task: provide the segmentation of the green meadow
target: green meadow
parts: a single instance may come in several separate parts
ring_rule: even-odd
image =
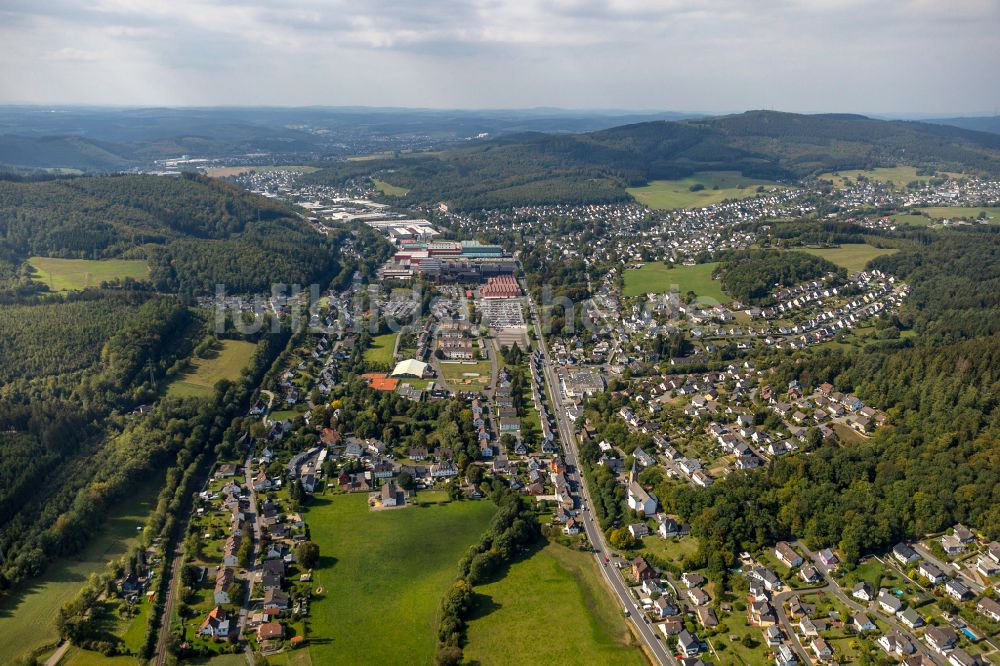
[[[145,260],[121,260],[117,259],[95,260],[36,257],[29,258],[28,263],[33,271],[33,279],[49,286],[50,290],[57,292],[81,290],[88,287],[99,287],[102,282],[118,279],[132,278],[136,280],[142,280],[149,277],[149,267]]]
[[[192,358],[190,362],[191,369],[172,381],[167,390],[167,394],[172,397],[211,397],[216,383],[222,379],[236,380],[243,368],[247,366],[256,347],[255,343],[233,340],[222,340],[217,343],[216,348],[210,351],[205,358]]]
[[[123,555],[139,538],[139,530],[154,507],[163,477],[158,476],[136,490],[135,494],[119,503],[104,525],[80,554],[55,561],[42,576],[31,580],[0,598],[0,634],[6,639],[0,643],[0,663],[9,663],[19,655],[59,641],[55,620],[58,609],[78,592],[91,573],[104,571],[109,561]]]
[[[396,186],[379,179],[373,179],[373,182],[377,189],[384,194],[392,196],[403,196],[409,192],[409,189]]]
[[[988,221],[992,224],[1000,224],[1000,208],[996,207],[963,207],[954,206],[950,207],[931,207],[918,209],[935,220],[954,219],[976,220],[984,212]]]
[[[661,294],[670,292],[674,287],[681,296],[691,290],[701,299],[713,299],[719,303],[728,303],[731,299],[722,292],[721,282],[712,278],[713,272],[718,265],[717,261],[689,266],[683,264],[669,269],[664,263],[646,263],[641,268],[626,270],[624,274],[624,288],[623,292],[625,296],[638,296],[649,293]]]
[[[392,366],[394,361],[393,354],[396,338],[399,333],[390,333],[382,335],[376,336],[372,339],[372,344],[364,353],[365,362],[376,364],[383,366]]]
[[[410,664],[432,664],[434,659],[439,609],[442,596],[457,575],[457,563],[467,548],[483,534],[496,509],[490,501],[465,501],[369,512],[366,493],[315,498],[303,517],[310,526],[311,537],[320,547],[321,563],[314,576],[315,589],[322,588],[311,606],[309,646],[313,664],[359,664],[363,663]]]
[[[844,268],[853,273],[863,271],[868,261],[876,257],[893,254],[899,250],[893,249],[878,248],[868,244],[846,244],[833,248],[795,248],[795,249],[824,258]]]
[[[512,564],[503,579],[475,587],[477,606],[468,625],[468,643],[463,651],[468,662],[494,665],[549,664],[639,665],[647,663],[642,653],[634,643],[618,605],[604,585],[593,555],[556,544],[549,544],[526,559]]]
[[[729,199],[738,199],[756,196],[758,187],[770,188],[781,186],[773,181],[763,180],[745,177],[735,171],[700,172],[686,178],[674,180],[656,180],[639,187],[627,188],[628,193],[640,203],[654,209],[670,209],[704,207]],[[692,187],[702,187],[693,192]]]

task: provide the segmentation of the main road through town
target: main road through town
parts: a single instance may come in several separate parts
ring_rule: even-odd
[[[581,472],[574,433],[574,426],[560,397],[558,384],[540,324],[539,314],[529,294],[528,302],[532,323],[537,339],[538,347],[543,356],[543,368],[546,382],[549,386],[553,410],[562,444],[570,482],[577,488],[577,500],[579,504],[578,518],[583,525],[587,536],[594,548],[598,567],[605,581],[619,601],[623,610],[630,619],[645,645],[647,654],[659,664],[677,666],[677,662],[658,633],[654,625],[648,622],[645,614],[639,606],[619,573],[613,568],[608,566],[610,551],[600,528],[594,518],[590,493]],[[527,285],[521,284],[527,294]]]

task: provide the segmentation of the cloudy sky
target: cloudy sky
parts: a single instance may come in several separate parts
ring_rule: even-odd
[[[720,112],[767,108],[806,112],[851,111],[874,113],[993,113],[1000,104],[1000,0],[0,0],[0,102],[153,105],[368,105],[452,108],[504,108],[544,106]]]

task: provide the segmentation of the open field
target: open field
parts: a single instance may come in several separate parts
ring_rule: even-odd
[[[149,277],[149,267],[145,260],[121,260],[117,259],[95,260],[51,258],[38,256],[29,258],[28,263],[33,270],[33,279],[49,286],[50,290],[57,292],[80,290],[89,287],[99,287],[102,282],[117,279],[133,278],[140,281]]]
[[[18,655],[58,641],[55,618],[59,608],[76,594],[91,573],[103,571],[110,560],[119,557],[138,540],[138,527],[144,524],[147,516],[154,507],[162,482],[162,475],[137,488],[134,495],[118,503],[105,526],[96,534],[84,551],[75,556],[55,561],[41,577],[32,580],[0,599],[0,634],[6,639],[0,643],[0,663],[9,663]]]
[[[639,187],[627,188],[627,192],[640,203],[654,209],[669,209],[703,207],[718,203],[726,199],[740,199],[755,196],[757,187],[780,187],[777,182],[748,178],[735,171],[720,171],[718,172],[702,172],[686,178],[677,180],[656,180]],[[701,185],[704,189],[691,192],[691,187]]]
[[[794,248],[826,259],[837,265],[847,269],[851,273],[863,271],[869,260],[877,257],[896,253],[899,250],[879,248],[866,244],[847,244],[834,248]]]
[[[311,173],[319,170],[315,167],[302,165],[284,165],[280,166],[247,166],[225,167],[207,168],[203,170],[207,176],[220,178],[237,176],[245,173],[265,171],[293,171],[305,173]]]
[[[435,649],[440,599],[457,573],[457,563],[463,553],[485,530],[496,508],[488,501],[462,502],[371,513],[367,507],[367,493],[316,498],[303,516],[310,526],[312,539],[320,546],[321,562],[314,579],[316,586],[326,588],[315,599],[311,609],[310,648],[313,664],[386,663],[431,664]]]
[[[487,378],[489,377],[491,370],[491,363],[488,361],[479,361],[477,362],[441,362],[439,365],[444,379],[450,383],[460,383],[468,379],[475,379],[475,377],[465,375],[476,375]]]
[[[379,364],[383,366],[391,366],[393,363],[393,352],[396,338],[399,333],[390,333],[377,336],[372,339],[372,346],[364,352],[365,362]]]
[[[676,291],[682,295],[692,290],[700,299],[711,299],[719,303],[728,303],[731,299],[723,293],[721,281],[712,279],[712,273],[719,263],[712,262],[691,266],[682,265],[671,268],[662,263],[653,263],[645,264],[639,269],[624,271],[624,296],[638,296],[648,293],[669,293],[676,285]]]
[[[241,370],[247,366],[256,346],[250,342],[231,340],[222,340],[208,358],[191,358],[193,369],[179,376],[170,383],[166,394],[172,397],[211,397],[216,383],[223,379],[233,380],[237,378]]]
[[[922,215],[911,213],[899,213],[891,216],[891,219],[898,224],[903,224],[911,226],[925,227],[933,224],[933,220]]]
[[[373,182],[376,188],[384,194],[392,196],[403,196],[409,192],[408,188],[404,188],[393,185],[379,179],[373,179]]]
[[[514,563],[501,580],[475,587],[477,606],[470,621],[465,656],[471,663],[494,664],[646,664],[641,651],[634,645],[617,603],[613,602],[602,582],[592,555],[550,543],[527,559]]]
[[[951,219],[962,219],[975,220],[981,213],[985,213],[988,221],[992,224],[1000,224],[1000,208],[996,207],[963,207],[953,206],[951,207],[931,207],[918,209],[936,220]]]
[[[834,173],[827,173],[819,175],[820,179],[833,181],[835,187],[846,187],[848,178],[854,182],[860,174],[868,179],[891,184],[898,188],[902,188],[914,180],[929,180],[930,176],[918,176],[916,167],[901,166],[899,167],[881,167],[869,171],[857,169],[853,170],[845,170]],[[941,172],[941,175],[957,177],[962,174]]]

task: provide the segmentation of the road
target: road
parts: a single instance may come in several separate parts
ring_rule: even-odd
[[[587,537],[596,550],[595,557],[604,579],[628,614],[638,634],[645,644],[647,655],[652,657],[657,663],[677,666],[677,662],[666,647],[653,624],[647,623],[645,614],[633,598],[630,590],[618,573],[604,563],[604,556],[611,552],[591,510],[593,505],[588,488],[581,475],[574,433],[574,426],[566,413],[565,406],[558,398],[558,385],[534,304],[526,285],[521,284],[527,296],[530,312],[539,348],[543,356],[543,368],[546,382],[550,389],[553,410],[559,434],[563,444],[564,458],[568,468],[567,476],[578,490],[580,505],[579,515]]]
[[[965,585],[977,595],[982,594],[984,587],[979,581],[975,580],[963,570],[956,570],[954,566],[941,560],[922,544],[918,542],[913,544],[913,546],[917,553],[927,561],[935,565],[943,572],[953,574],[960,578]]]
[[[248,522],[252,523],[252,530],[249,536],[252,540],[249,563],[246,573],[246,585],[240,610],[238,624],[240,637],[249,616],[254,579],[258,568],[256,563],[258,546],[261,542],[261,525],[257,508],[256,493],[253,487],[253,462],[252,449],[247,452],[244,468],[245,479],[249,493],[249,511],[246,515]],[[249,663],[253,664],[253,652],[249,642],[243,646]]]
[[[926,656],[938,665],[943,663],[939,655],[931,650],[893,616],[888,616],[877,610],[877,603],[873,601],[864,606],[858,603],[854,598],[849,596],[831,576],[830,568],[823,564],[817,555],[809,550],[801,541],[795,540],[790,543],[808,558],[829,583],[819,590],[828,590],[853,612],[866,612],[886,622],[913,644],[917,651]]]

